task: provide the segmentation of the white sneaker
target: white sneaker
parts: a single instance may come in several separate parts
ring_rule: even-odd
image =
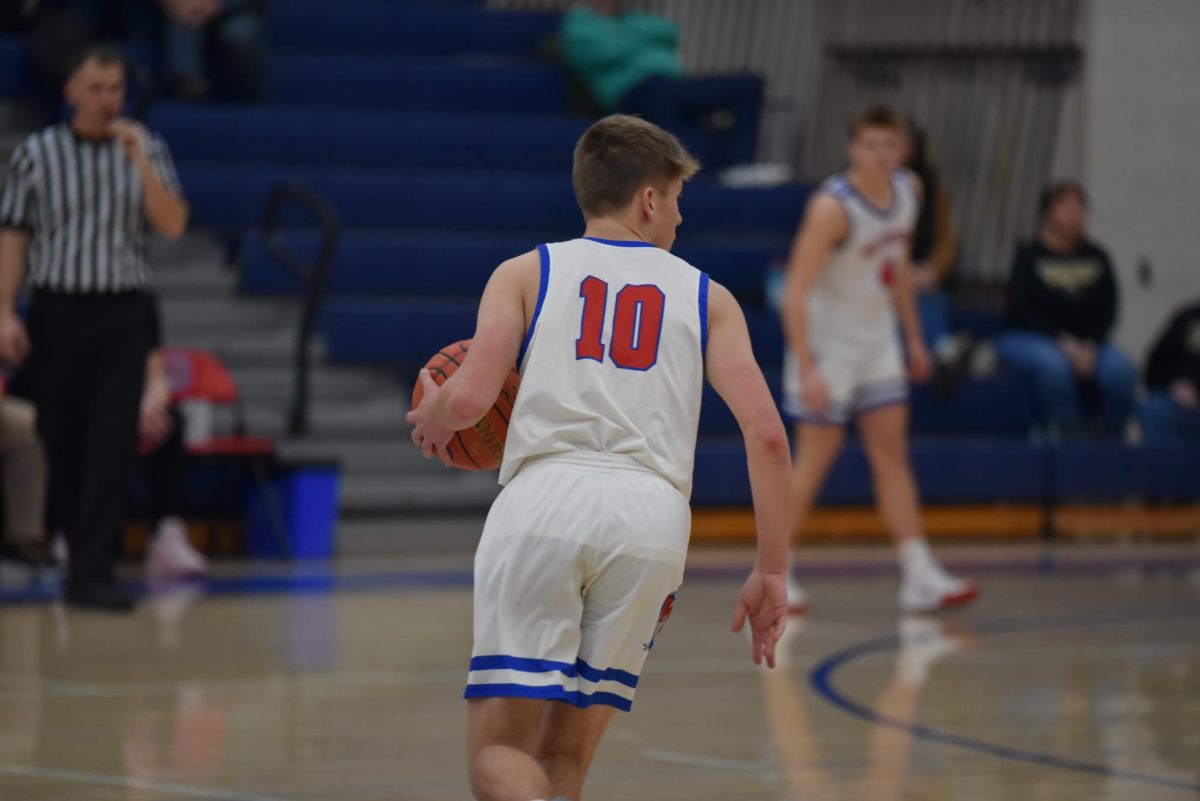
[[[162,577],[197,577],[205,575],[208,570],[207,560],[189,542],[183,521],[170,517],[160,523],[148,552],[147,569],[151,576]]]
[[[808,612],[808,602],[806,593],[789,569],[786,580],[788,604],[788,611],[790,615],[802,615]]]
[[[918,575],[906,576],[902,582],[899,594],[899,605],[902,612],[917,613],[937,612],[949,608],[966,604],[976,599],[979,593],[979,587],[975,582],[954,577],[940,570],[924,571]]]

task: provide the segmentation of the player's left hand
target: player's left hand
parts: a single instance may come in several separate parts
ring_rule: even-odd
[[[755,664],[760,665],[765,660],[768,668],[775,668],[775,647],[784,631],[788,614],[787,593],[784,573],[768,573],[755,570],[747,579],[736,604],[732,628],[733,633],[741,632],[748,618],[750,624],[752,644],[752,656]]]
[[[929,379],[932,373],[932,360],[929,352],[923,341],[915,340],[909,342],[907,349],[909,378],[914,383],[922,383]]]
[[[423,395],[420,405],[406,415],[406,420],[413,425],[412,440],[420,448],[427,459],[437,455],[447,466],[451,466],[448,450],[448,443],[455,433],[439,422],[433,414],[433,402],[442,389],[433,379],[428,369],[422,369],[418,379],[422,384]]]
[[[110,134],[119,141],[131,159],[135,159],[146,154],[146,148],[147,132],[144,126],[139,122],[125,118],[118,118],[111,123],[109,127]]]

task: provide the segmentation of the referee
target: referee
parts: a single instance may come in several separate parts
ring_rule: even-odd
[[[70,122],[52,126],[27,138],[12,155],[10,176],[0,200],[0,360],[25,366],[48,462],[52,523],[66,533],[70,564],[64,588],[65,601],[76,606],[125,612],[134,602],[115,579],[114,560],[135,456],[140,401],[151,328],[147,239],[150,228],[172,239],[184,233],[189,213],[166,145],[136,122],[119,117],[124,104],[125,68],[120,53],[106,46],[93,46],[76,58],[63,93],[73,113]],[[33,292],[27,330],[14,308],[23,276]]]

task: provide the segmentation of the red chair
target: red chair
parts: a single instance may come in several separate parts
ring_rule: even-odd
[[[172,401],[176,404],[191,401],[203,401],[216,405],[233,407],[235,416],[233,434],[215,436],[202,443],[188,444],[187,451],[195,455],[269,456],[275,453],[274,443],[267,438],[247,435],[237,389],[232,374],[216,355],[202,349],[175,347],[165,347],[160,353],[168,381],[172,389]]]

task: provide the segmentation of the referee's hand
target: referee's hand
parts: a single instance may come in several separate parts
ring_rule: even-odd
[[[146,154],[146,145],[147,133],[145,127],[136,121],[123,118],[118,118],[111,123],[109,127],[110,134],[120,142],[129,157],[135,161]]]
[[[14,313],[0,315],[0,360],[17,367],[25,360],[30,348],[29,340],[24,323]]]

